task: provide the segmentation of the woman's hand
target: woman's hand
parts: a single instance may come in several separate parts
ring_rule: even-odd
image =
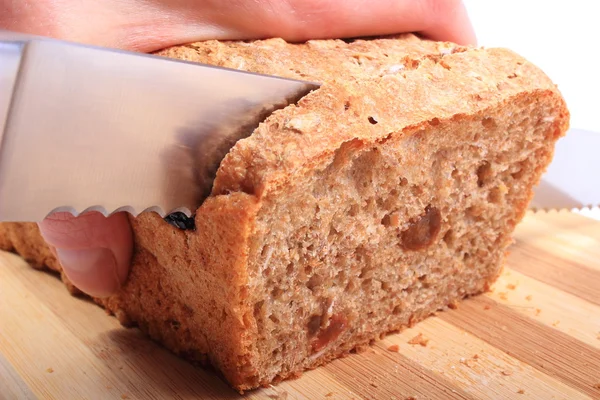
[[[84,43],[143,52],[150,52],[174,45],[209,39],[250,39],[281,37],[289,41],[301,41],[312,39],[382,35],[406,32],[417,32],[432,39],[451,41],[461,44],[475,44],[475,35],[462,1],[454,0],[196,0],[0,0],[0,28]],[[75,286],[92,296],[103,297],[117,292],[127,277],[132,253],[132,232],[125,214],[116,214],[107,219],[96,212],[74,218],[69,214],[56,214],[39,224],[42,235],[58,257],[66,274]]]

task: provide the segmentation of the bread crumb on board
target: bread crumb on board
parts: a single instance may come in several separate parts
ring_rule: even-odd
[[[334,393],[332,392],[330,392],[326,394],[325,397],[330,397],[334,396]]]
[[[525,391],[522,389],[520,389],[516,392],[519,394],[525,394]]]
[[[517,286],[514,284],[508,284],[507,283],[506,288],[510,290],[515,290]]]
[[[528,301],[531,301],[532,300],[532,296],[530,295],[529,295],[524,298]]]
[[[47,374],[48,373],[52,373],[54,372],[53,368],[50,367],[46,369]]]
[[[422,333],[420,333],[407,342],[412,345],[420,345],[424,347],[426,347],[429,341],[430,340],[425,337],[424,337]]]
[[[395,344],[394,345],[390,345],[387,349],[388,351],[393,352],[399,352],[399,345]]]
[[[512,371],[504,370],[501,373],[502,375],[506,376],[510,376],[514,373]]]
[[[505,292],[500,292],[499,291],[498,296],[501,300],[506,301],[508,300],[507,295],[509,293]]]
[[[458,309],[459,306],[457,301],[453,301],[448,304],[448,306],[449,308],[454,310]]]
[[[484,310],[490,310],[491,308],[492,307],[488,304],[487,304],[485,305],[484,306]]]
[[[536,308],[535,312],[535,316],[539,316],[540,315],[542,310],[538,308]]]

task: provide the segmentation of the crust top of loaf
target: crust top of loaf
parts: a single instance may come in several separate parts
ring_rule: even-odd
[[[329,159],[346,142],[357,140],[367,143],[385,140],[390,134],[415,132],[427,121],[438,121],[481,112],[523,92],[542,91],[561,97],[557,88],[541,70],[508,49],[478,49],[459,46],[452,43],[423,40],[411,34],[392,37],[355,41],[331,40],[310,41],[300,44],[292,44],[279,39],[236,42],[207,41],[162,50],[159,55],[252,72],[320,82],[322,86],[301,99],[296,105],[290,105],[272,114],[248,137],[237,142],[222,162],[213,186],[212,196],[241,191],[260,197],[270,188],[274,188],[306,169],[316,168],[325,159]]]

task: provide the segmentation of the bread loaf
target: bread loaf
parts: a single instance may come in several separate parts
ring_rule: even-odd
[[[195,229],[179,229],[151,212],[131,219],[135,237],[135,253],[130,277],[120,293],[108,299],[94,299],[126,325],[135,325],[174,352],[193,361],[210,361],[237,390],[243,391],[291,377],[332,360],[391,331],[403,329],[460,300],[484,292],[500,273],[512,232],[525,213],[535,185],[552,158],[555,143],[568,129],[569,114],[560,92],[543,72],[510,50],[469,48],[406,36],[351,41],[325,40],[293,45],[277,39],[246,42],[207,41],[163,50],[160,55],[261,73],[321,82],[322,86],[297,102],[273,113],[248,137],[238,141],[220,164],[212,191],[195,213]],[[20,254],[35,266],[61,270],[33,224],[2,224],[0,246]]]

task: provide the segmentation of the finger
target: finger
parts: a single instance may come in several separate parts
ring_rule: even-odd
[[[125,281],[128,274],[133,245],[132,234],[128,219],[124,213],[117,213],[107,218],[96,212],[91,212],[75,217],[68,213],[56,213],[39,223],[41,234],[48,244],[53,247],[66,275],[73,284],[85,293],[95,297],[105,297],[116,293]]]
[[[194,0],[176,0],[165,2],[172,8],[161,10],[163,16],[170,13],[172,25],[166,24],[156,31],[157,24],[153,25],[154,33],[145,31],[143,36],[129,36],[129,45],[154,50],[175,44],[212,39],[231,40],[279,37],[292,42],[319,39],[384,35],[408,32],[416,32],[435,40],[451,41],[463,45],[476,45],[474,30],[463,2],[458,0],[346,0],[342,2],[330,0],[235,0],[207,1],[200,4]],[[155,43],[147,43],[148,33],[156,39]],[[146,43],[140,42],[145,38]]]
[[[244,12],[240,11],[231,13],[232,17],[241,16],[235,22],[241,35],[263,37],[275,37],[280,36],[291,41],[303,41],[309,39],[372,36],[411,32],[419,32],[435,40],[453,41],[459,44],[476,44],[476,39],[472,25],[463,2],[458,0],[346,0],[342,2],[327,0],[267,0],[251,2],[243,0],[228,1],[239,9],[245,8]],[[227,25],[227,21],[221,20],[220,24]]]
[[[424,3],[428,3],[425,7],[428,18],[424,17],[426,28],[420,31],[423,35],[431,39],[436,40],[448,41],[463,45],[477,45],[477,39],[474,29],[463,1],[449,0],[429,0]],[[433,9],[433,12],[427,12],[428,9]]]

